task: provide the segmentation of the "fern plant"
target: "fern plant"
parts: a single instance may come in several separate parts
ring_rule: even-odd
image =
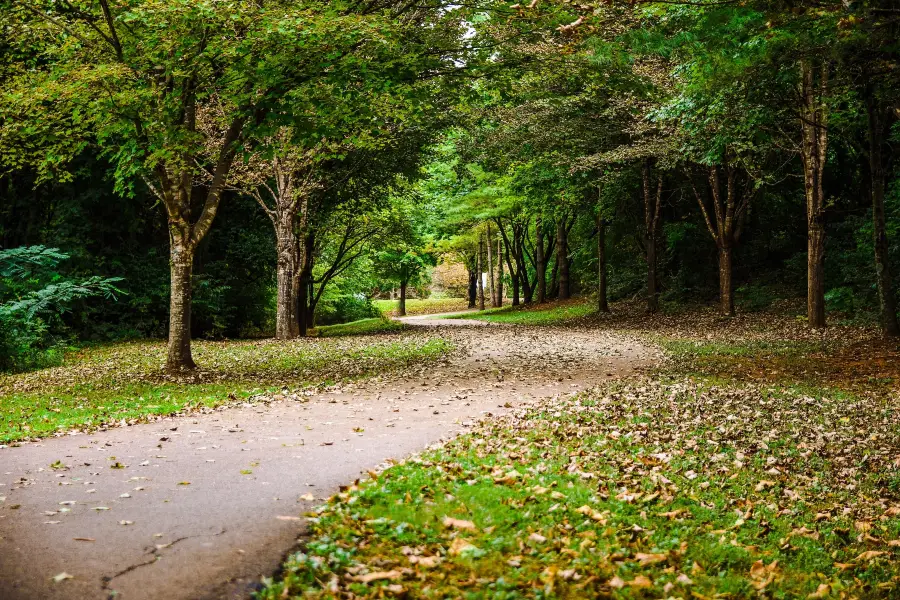
[[[122,279],[94,276],[82,281],[67,280],[56,271],[59,264],[69,256],[56,248],[41,246],[30,246],[0,250],[0,370],[18,370],[45,365],[52,362],[59,354],[59,346],[63,340],[60,316],[71,310],[76,301],[94,297],[114,298],[122,291],[114,285]]]

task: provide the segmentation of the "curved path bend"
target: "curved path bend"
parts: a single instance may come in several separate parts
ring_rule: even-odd
[[[421,335],[441,335],[452,339],[459,350],[449,359],[309,396],[290,395],[199,414],[89,434],[65,436],[0,450],[0,550],[0,596],[3,600],[162,599],[169,600],[247,598],[262,578],[275,572],[304,529],[303,513],[345,484],[392,459],[399,459],[456,434],[479,419],[545,397],[576,392],[599,381],[628,374],[657,360],[656,352],[632,340],[604,332],[566,328],[489,327],[479,321],[408,318]],[[48,466],[59,460],[71,468],[58,473]],[[54,583],[54,575],[70,574],[72,578]]]

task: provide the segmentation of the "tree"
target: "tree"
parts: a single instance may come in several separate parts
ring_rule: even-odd
[[[363,120],[370,115],[351,100],[390,83],[401,97],[405,84],[427,71],[435,75],[452,63],[454,54],[435,52],[435,38],[459,37],[461,26],[455,15],[447,17],[447,27],[422,28],[423,21],[448,12],[439,6],[410,15],[406,4],[374,0],[352,4],[317,3],[307,7],[271,1],[231,4],[208,0],[131,0],[123,6],[101,1],[14,3],[19,13],[29,16],[48,45],[48,63],[13,77],[5,95],[3,123],[26,134],[33,119],[57,112],[84,126],[74,132],[86,135],[114,162],[119,191],[129,193],[137,180],[143,180],[166,210],[170,236],[171,300],[167,366],[176,370],[195,368],[190,349],[191,299],[194,255],[216,216],[235,158],[248,138],[304,116],[309,108],[317,118],[329,111],[328,118],[305,121],[307,137],[317,139],[320,125],[352,114]],[[45,136],[47,162],[72,149],[65,136]],[[220,119],[204,131],[198,127],[198,116],[212,104]],[[207,173],[208,183],[200,184],[201,173]]]

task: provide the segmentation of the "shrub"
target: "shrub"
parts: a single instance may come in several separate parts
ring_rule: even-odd
[[[69,257],[57,249],[39,246],[0,250],[0,370],[17,370],[45,366],[57,361],[65,344],[65,327],[60,317],[69,310],[76,301],[99,296],[112,297],[121,291],[113,285],[122,279],[95,276],[79,282],[66,280],[56,271],[57,264]]]

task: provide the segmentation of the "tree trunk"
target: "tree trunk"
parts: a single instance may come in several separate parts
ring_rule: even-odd
[[[304,272],[298,277],[298,295],[297,299],[298,305],[298,311],[296,320],[298,329],[298,336],[305,338],[308,334],[309,325],[307,315],[309,299],[309,294],[308,275]]]
[[[520,305],[520,291],[519,278],[516,272],[511,272],[512,299],[511,302],[512,306],[516,306]]]
[[[873,215],[874,253],[877,288],[880,304],[880,317],[883,333],[892,337],[900,335],[900,325],[897,318],[897,310],[889,262],[884,201],[885,189],[885,171],[882,157],[883,129],[882,111],[872,90],[868,88],[866,96],[869,136],[869,153]]]
[[[482,257],[483,251],[483,245],[482,238],[479,236],[478,245],[477,256],[476,260],[477,268],[478,302],[478,310],[482,312],[485,308],[484,282]]]
[[[559,281],[558,296],[559,300],[565,300],[569,299],[571,295],[570,282],[570,273],[568,256],[567,230],[564,216],[557,221],[556,249],[557,255],[557,263],[559,267]]]
[[[305,312],[306,320],[308,329],[315,329],[315,313],[317,302],[312,274],[312,269],[310,269],[310,275],[307,282],[308,289],[307,293],[308,301],[308,305]]]
[[[297,247],[292,216],[282,214],[276,228],[277,264],[277,288],[276,325],[275,338],[280,339],[290,339],[296,336],[297,332],[296,326],[298,307],[295,292],[295,263],[297,256]]]
[[[470,269],[468,272],[469,279],[468,290],[468,308],[473,310],[476,306],[477,296],[477,275],[476,270]]]
[[[657,281],[657,273],[656,246],[655,239],[652,239],[646,248],[646,258],[648,267],[647,274],[647,311],[651,313],[657,312],[659,308]]]
[[[493,252],[492,248],[490,223],[488,221],[486,228],[486,234],[485,241],[487,249],[487,255],[489,278],[489,292],[492,306],[497,307],[496,298],[496,292],[494,274]]]
[[[650,184],[651,158],[646,158],[642,167],[642,180],[645,224],[644,239],[645,253],[647,265],[647,311],[651,313],[657,312],[659,307],[657,276],[657,235],[658,231],[663,179],[662,174],[658,174],[657,188],[655,195],[652,193]]]
[[[398,307],[398,312],[399,316],[406,316],[406,306],[407,284],[407,279],[405,274],[401,280],[400,287],[400,297]]]
[[[170,305],[167,368],[174,371],[192,370],[196,368],[191,351],[191,318],[193,255],[194,250],[189,243],[176,233],[171,235],[170,256]]]
[[[732,248],[728,246],[723,246],[718,249],[720,293],[720,305],[722,314],[729,316],[735,316],[732,277]]]
[[[504,285],[503,280],[504,276],[503,259],[504,261],[502,240],[498,238],[497,245],[498,268],[497,291],[497,307],[503,307],[504,289],[503,291]]]
[[[535,228],[536,238],[535,251],[536,257],[536,277],[537,297],[536,299],[538,303],[545,303],[547,299],[546,286],[546,260],[544,254],[544,235],[542,222],[542,218],[539,214],[536,218]]]
[[[303,244],[296,244],[297,250],[296,264],[300,265],[296,283],[297,291],[297,301],[296,322],[298,336],[303,337],[307,336],[312,323],[310,316],[310,303],[312,296],[311,290],[312,284],[312,275],[315,246],[314,237],[312,232],[307,231],[303,238]]]
[[[808,235],[808,324],[816,329],[826,325],[825,313],[824,251],[825,247],[825,203],[823,182],[827,145],[827,109],[823,101],[828,92],[829,68],[827,61],[821,64],[817,82],[815,67],[809,59],[802,59],[800,63],[801,78],[800,91],[800,116],[802,136],[802,146],[801,153],[803,161]]]
[[[597,234],[598,240],[597,245],[598,267],[598,310],[603,313],[609,312],[607,286],[606,240],[606,224],[602,214],[598,212],[597,219]]]

